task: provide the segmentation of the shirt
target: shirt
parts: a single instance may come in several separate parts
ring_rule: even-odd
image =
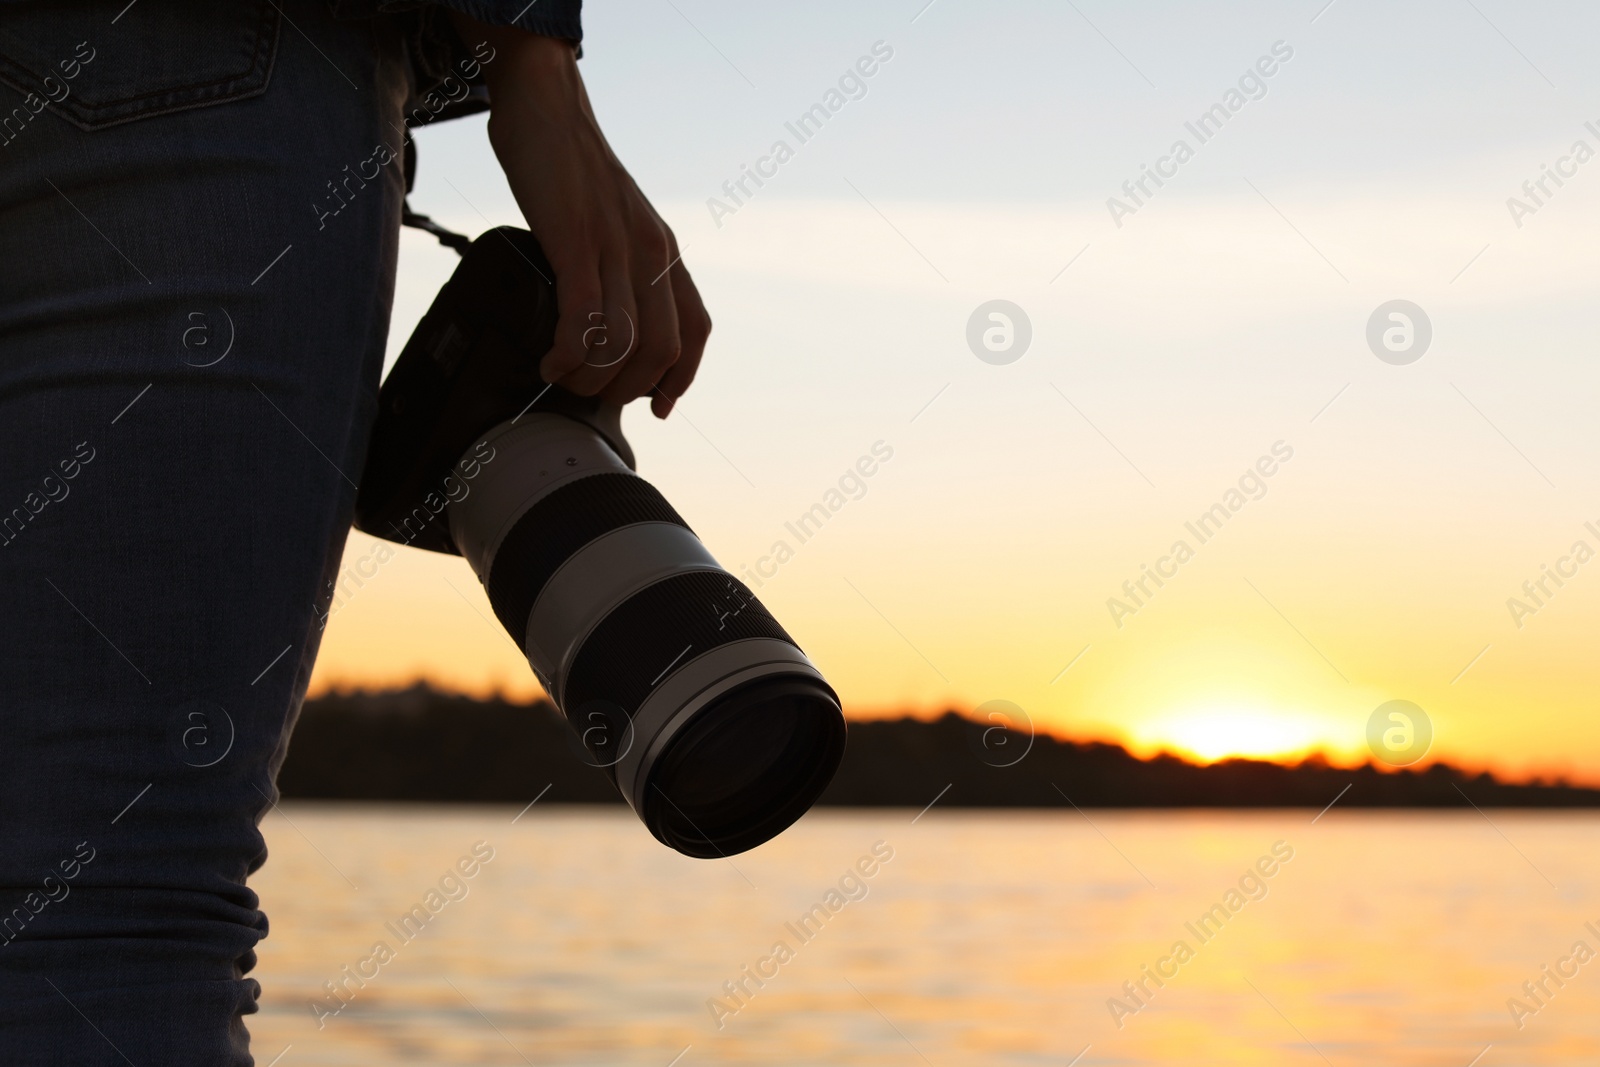
[[[328,0],[336,17],[360,18],[382,15],[401,21],[415,75],[416,95],[406,106],[407,125],[413,127],[427,121],[442,121],[485,110],[488,106],[487,92],[482,82],[481,67],[485,53],[473,42],[462,42],[444,9],[453,9],[488,25],[514,26],[533,33],[572,41],[581,58],[581,0],[365,0]]]

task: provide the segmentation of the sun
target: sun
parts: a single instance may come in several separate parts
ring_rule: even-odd
[[[1345,740],[1332,728],[1332,724],[1312,715],[1229,705],[1188,709],[1150,718],[1133,730],[1133,740],[1140,749],[1165,750],[1205,763],[1231,758],[1250,758],[1289,761],[1320,751],[1329,752],[1346,748]]]

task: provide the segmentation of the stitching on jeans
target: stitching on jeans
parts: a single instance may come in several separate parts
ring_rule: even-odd
[[[253,79],[263,62],[265,49],[277,36],[266,32],[268,23],[272,20],[271,6],[262,0],[257,4],[262,15],[258,20],[255,32],[255,49],[248,66],[241,72],[208,81],[175,86],[95,104],[82,104],[83,110],[101,109],[133,103],[143,100],[230,84]]]
[[[259,15],[254,33],[253,52],[243,71],[207,81],[169,86],[147,92],[94,103],[77,101],[72,108],[61,109],[67,116],[82,115],[77,121],[86,124],[103,121],[103,112],[124,108],[145,101],[196,93],[200,90],[220,87],[220,92],[195,96],[149,112],[141,111],[119,118],[118,122],[259,94],[264,88],[272,67],[272,52],[279,34],[272,6],[263,0],[258,0]],[[0,63],[42,82],[43,76],[0,52]],[[33,87],[13,84],[14,88],[26,93],[36,92]]]

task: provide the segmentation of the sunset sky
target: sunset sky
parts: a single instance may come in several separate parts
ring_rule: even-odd
[[[697,385],[665,424],[630,408],[625,424],[645,475],[663,491],[725,565],[739,573],[788,539],[796,554],[756,590],[860,716],[1014,701],[1044,730],[1214,758],[1230,754],[1363,756],[1367,717],[1385,700],[1412,700],[1433,719],[1435,757],[1512,773],[1559,772],[1600,783],[1595,646],[1600,610],[1600,475],[1596,475],[1595,220],[1600,213],[1600,92],[1591,46],[1600,36],[1600,11],[1574,4],[1527,11],[1502,1],[1384,6],[1365,0],[1184,5],[906,3],[788,7],[677,2],[589,8],[583,73],[612,144],[674,229],[717,326]],[[312,690],[428,679],[471,691],[537,691],[463,560],[401,549],[330,621]],[[415,208],[467,232],[521,220],[474,118],[423,131]],[[456,258],[411,231],[405,234],[391,354],[397,352]],[[1409,365],[1380,361],[1366,341],[1373,310],[1397,298],[1417,303],[1432,322],[1432,345]],[[1017,362],[992,366],[967,347],[968,316],[996,298],[1023,308],[1032,344]],[[785,530],[880,441],[893,454],[805,545]],[[878,43],[893,51],[805,144],[786,129]],[[731,213],[707,204],[782,139],[794,153]],[[1123,589],[1182,542],[1193,551],[1135,603]],[[1231,93],[1239,105],[1203,142],[1188,126]],[[1185,526],[1229,499],[1238,505],[1204,543]],[[1567,574],[1533,599],[1522,588],[1559,564]],[[1132,199],[1145,165],[1169,175]],[[354,533],[347,564],[374,544]]]

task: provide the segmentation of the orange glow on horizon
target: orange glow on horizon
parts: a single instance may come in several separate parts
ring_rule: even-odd
[[[1145,758],[1162,751],[1171,752],[1196,763],[1208,764],[1236,758],[1269,760],[1280,763],[1295,763],[1319,753],[1332,762],[1355,755],[1349,738],[1340,735],[1335,726],[1308,714],[1280,713],[1252,707],[1214,706],[1157,716],[1140,725],[1128,742],[1129,750]]]
[[[1066,743],[1117,745],[1142,761],[1168,755],[1202,767],[1236,759],[1265,761],[1287,767],[1313,760],[1353,770],[1372,763],[1379,771],[1422,770],[1442,760],[1433,752],[1409,768],[1390,768],[1371,760],[1359,744],[1352,747],[1311,717],[1278,714],[1251,708],[1206,708],[1158,717],[1131,733],[1115,730],[1073,730],[1035,721],[1033,733]],[[319,672],[308,690],[307,699],[345,693],[394,691],[422,685],[443,693],[481,700],[499,699],[524,704],[549,699],[534,678],[510,680],[499,676],[458,683],[419,673],[388,678],[338,678]],[[976,723],[983,721],[972,708],[945,704],[932,707],[846,707],[846,719],[859,723],[906,719],[931,723],[953,712]],[[1468,774],[1485,770],[1508,782],[1533,777],[1494,765],[1482,766],[1445,760]],[[1547,780],[1561,776],[1557,773],[1546,773]]]

